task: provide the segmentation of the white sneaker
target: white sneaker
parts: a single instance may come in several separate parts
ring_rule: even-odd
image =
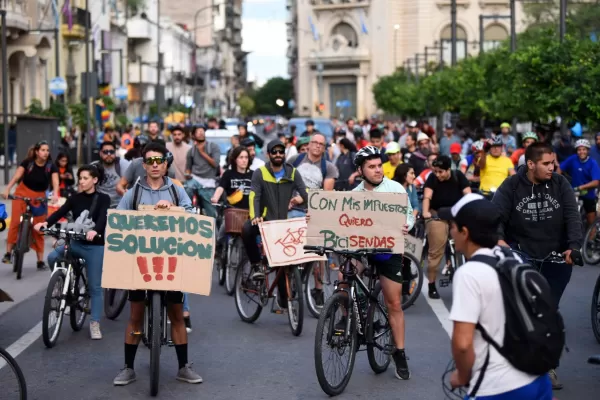
[[[98,340],[102,339],[102,335],[99,322],[95,321],[91,321],[90,324],[90,335],[92,340]]]

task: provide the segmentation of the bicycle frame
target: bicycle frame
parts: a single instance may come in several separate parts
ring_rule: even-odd
[[[161,310],[160,321],[162,336],[160,342],[162,347],[163,346],[168,344],[168,327],[166,321],[167,312],[166,293],[163,291],[158,291],[160,295],[161,303]],[[150,300],[154,291],[147,291],[145,309],[144,316],[143,331],[143,335],[147,340],[150,345],[151,342],[149,335],[150,331],[150,317],[151,305]]]
[[[64,246],[63,257],[58,259],[63,261],[63,263],[52,271],[51,276],[60,270],[64,272],[65,276],[65,281],[60,305],[59,310],[62,311],[66,308],[67,296],[68,293],[73,291],[73,284],[75,281],[75,271],[82,278],[86,288],[88,287],[87,278],[83,273],[86,263],[84,259],[76,259],[71,256],[70,245],[70,239],[66,237]],[[74,270],[73,265],[76,265],[77,271]],[[65,262],[68,267],[63,267]]]

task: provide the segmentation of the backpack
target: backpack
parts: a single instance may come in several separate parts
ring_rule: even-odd
[[[49,187],[51,183],[52,166],[52,162],[47,162],[44,167],[46,176],[49,182]],[[35,164],[35,162],[34,161],[30,161],[26,170],[27,174],[31,173],[32,170]]]
[[[140,180],[139,176],[135,183],[133,188],[134,192],[133,199],[132,209],[136,211],[138,210],[139,203],[141,199],[141,193],[140,186],[139,182]],[[169,190],[172,199],[175,206],[179,206],[179,197],[175,188],[174,184],[169,185]]]
[[[120,158],[119,157],[115,157],[115,163],[114,161],[115,170],[118,176],[120,177],[122,176],[121,173]],[[92,165],[100,165],[100,161],[95,161],[90,164]]]
[[[558,305],[546,280],[536,268],[529,264],[521,262],[515,258],[511,250],[507,248],[502,248],[503,258],[481,255],[474,255],[470,261],[482,262],[494,268],[497,273],[503,295],[503,300],[506,320],[505,325],[504,342],[502,346],[493,340],[478,322],[477,327],[485,341],[491,345],[517,369],[528,374],[540,376],[557,367],[565,344],[565,330],[562,316],[558,310]],[[489,349],[476,384],[470,396],[474,397],[481,384],[488,365],[490,356]]]
[[[321,158],[321,162],[320,164],[322,176],[323,176],[323,180],[325,180],[327,173],[327,161],[325,157],[325,155],[324,154]],[[300,165],[306,156],[306,153],[300,153],[296,159],[294,161],[292,165],[296,168]]]

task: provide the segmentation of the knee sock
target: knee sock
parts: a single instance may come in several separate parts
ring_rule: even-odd
[[[135,369],[134,368],[134,362],[138,345],[136,344],[129,344],[125,343],[125,364],[127,368]]]
[[[188,362],[188,347],[187,343],[185,344],[181,344],[177,345],[176,343],[175,348],[178,361],[179,365],[179,369],[183,368]]]

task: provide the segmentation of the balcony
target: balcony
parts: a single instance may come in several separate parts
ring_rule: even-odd
[[[370,0],[310,0],[313,10],[339,10],[346,9],[363,8],[367,8],[370,4]]]
[[[27,30],[31,29],[31,20],[27,12],[27,1],[23,0],[0,0],[0,6],[7,11],[6,20],[7,18],[7,27],[22,30]]]
[[[440,9],[448,7],[448,9],[451,5],[451,0],[436,0],[436,4],[439,9]],[[466,9],[470,6],[471,0],[456,0],[457,8],[463,7],[462,8]]]
[[[147,65],[142,62],[141,69],[141,82],[140,81],[140,65],[138,60],[134,62],[130,62],[129,68],[128,83],[137,85],[141,83],[143,84],[148,84],[155,85],[157,81],[157,74],[156,67]]]
[[[505,7],[508,9],[510,6],[510,1],[508,0],[479,0],[480,7],[483,9],[489,7],[493,8],[498,7]]]
[[[155,27],[147,20],[142,18],[137,17],[127,21],[127,31],[129,39],[144,41],[148,41],[152,40],[155,31]]]
[[[78,8],[74,7],[71,11],[71,16],[70,20],[67,15],[63,15],[62,20],[61,31],[62,35],[65,39],[72,40],[81,40],[85,39],[85,32],[86,18],[88,19],[88,23],[91,29],[90,13],[85,11],[85,9]],[[71,22],[71,26],[69,26],[69,22]]]

